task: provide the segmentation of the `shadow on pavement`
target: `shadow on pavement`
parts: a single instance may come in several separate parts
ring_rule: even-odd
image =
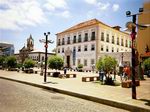
[[[144,99],[139,99],[139,100],[147,102],[144,104],[150,106],[150,100]]]

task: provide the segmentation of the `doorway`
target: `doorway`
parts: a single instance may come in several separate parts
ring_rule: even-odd
[[[70,56],[67,56],[67,66],[69,69],[70,65]]]

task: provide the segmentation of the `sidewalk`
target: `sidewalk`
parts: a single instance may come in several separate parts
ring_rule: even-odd
[[[146,78],[146,80],[144,81],[140,81],[140,85],[141,86],[137,87],[137,100],[133,100],[131,97],[131,88],[123,88],[120,86],[113,86],[101,85],[97,83],[89,82],[83,82],[81,81],[81,77],[87,75],[85,76],[92,75],[97,75],[99,74],[80,72],[72,72],[77,74],[77,77],[75,78],[60,79],[60,78],[47,77],[47,83],[45,84],[43,84],[44,77],[39,75],[40,74],[28,74],[20,72],[19,73],[15,71],[8,71],[0,70],[0,78],[2,78],[12,80],[23,83],[39,87],[56,91],[61,93],[70,95],[86,99],[97,102],[102,103],[113,106],[137,112],[150,112],[150,78]],[[63,71],[60,72],[63,73]],[[117,77],[118,79],[120,78],[118,77]]]

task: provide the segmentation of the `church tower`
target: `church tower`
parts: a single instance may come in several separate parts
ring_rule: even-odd
[[[33,51],[34,47],[34,41],[31,34],[30,35],[30,36],[27,40],[27,48],[29,51]]]

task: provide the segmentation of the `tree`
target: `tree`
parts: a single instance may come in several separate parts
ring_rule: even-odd
[[[2,56],[0,56],[0,65],[2,68],[5,60],[6,59]]]
[[[108,73],[109,75],[110,71],[114,70],[115,66],[116,68],[117,63],[116,59],[109,56],[105,56],[104,58],[100,58],[97,62],[96,64],[96,68],[99,70],[103,69],[106,73],[107,74]]]
[[[143,63],[143,66],[145,70],[150,70],[150,56],[149,58],[145,59]]]
[[[49,57],[48,62],[48,66],[53,69],[57,69],[55,70],[60,69],[63,67],[64,62],[62,58],[56,55],[54,56]]]
[[[117,63],[116,59],[109,56],[104,56],[106,57],[101,58],[97,61],[96,66],[97,70],[101,71],[103,69],[105,73],[106,80],[105,83],[108,84],[112,84],[113,82],[112,83],[112,78],[110,76],[110,72],[114,70],[115,70],[115,68],[117,64]]]
[[[25,58],[24,65],[25,68],[30,68],[34,67],[35,63],[32,59],[28,58],[26,60]]]
[[[15,56],[10,56],[6,57],[6,63],[8,68],[15,68],[17,64],[17,61]]]

